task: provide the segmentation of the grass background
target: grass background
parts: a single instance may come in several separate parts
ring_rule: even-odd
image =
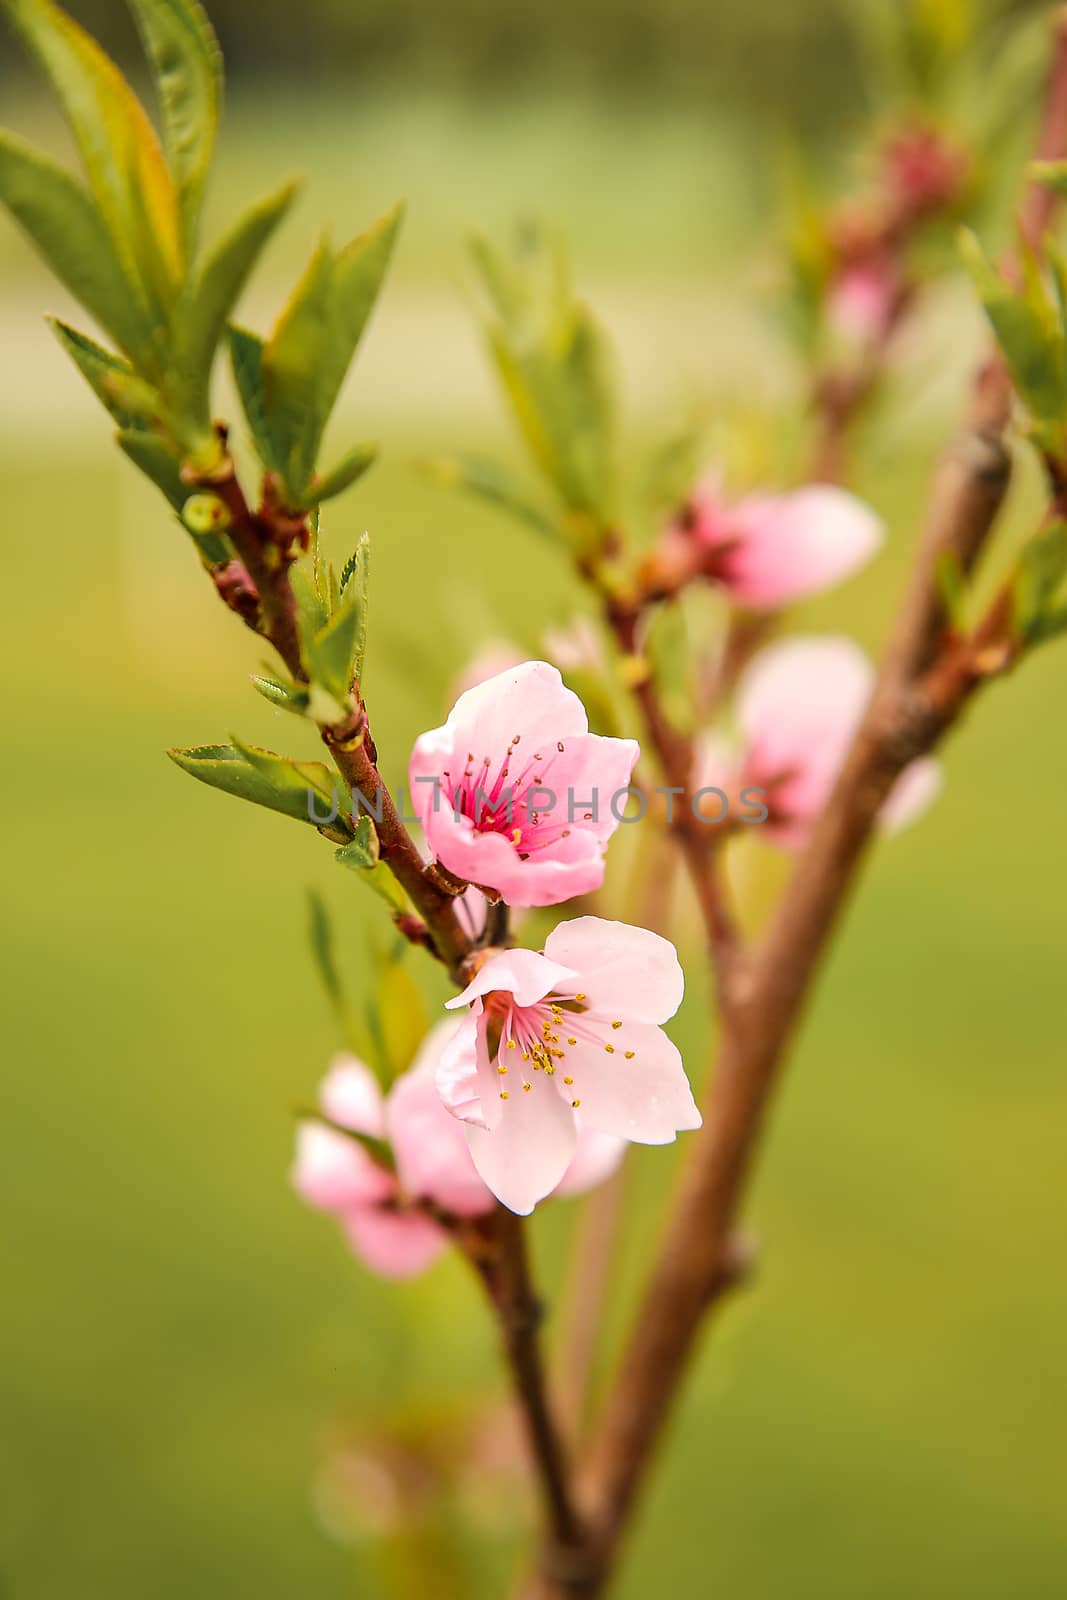
[[[25,1600],[132,1600],[136,1596],[499,1596],[527,1514],[505,1458],[472,1500],[445,1495],[408,1545],[374,1535],[367,1482],[341,1496],[337,1452],[381,1430],[460,1439],[468,1412],[500,1387],[492,1335],[473,1287],[452,1261],[407,1288],[383,1288],[352,1263],[329,1222],[304,1212],[286,1188],[293,1106],[310,1096],[335,1042],[305,951],[303,886],[319,884],[334,907],[356,991],[370,980],[361,927],[373,910],[312,834],[188,783],[161,752],[229,732],[294,749],[294,724],[271,713],[245,683],[258,652],[207,592],[182,534],[107,442],[107,423],[54,349],[36,313],[64,307],[8,224],[0,223],[1,463],[5,516],[4,735],[0,748],[4,846],[2,1228],[0,1591]],[[1067,1570],[1064,1453],[1064,991],[1067,744],[1064,651],[1051,648],[979,705],[946,753],[946,793],[921,824],[877,852],[804,1028],[751,1203],[764,1254],[757,1288],[734,1304],[703,1351],[639,1525],[619,1595],[728,1593],[742,1600],[1059,1597]],[[789,362],[774,345],[760,211],[771,182],[738,128],[691,109],[626,108],[551,94],[481,108],[433,94],[394,102],[236,108],[215,210],[291,165],[317,174],[246,313],[259,322],[279,300],[322,214],[350,233],[403,188],[412,220],[336,437],[382,436],[385,463],[329,517],[327,539],[339,555],[368,526],[376,559],[370,694],[387,771],[399,777],[413,736],[447,709],[449,679],[486,632],[527,644],[574,608],[565,572],[523,534],[418,482],[409,462],[423,450],[501,441],[460,283],[462,224],[497,225],[520,205],[548,206],[572,233],[577,271],[614,332],[638,437],[678,395],[775,403],[786,435],[800,427]],[[858,481],[891,525],[890,547],[868,571],[800,619],[878,642],[914,537],[930,460],[949,430],[979,333],[962,297],[949,294],[906,349],[882,433],[863,446]],[[618,1334],[667,1190],[673,1154],[637,1151],[612,1334]],[[568,1202],[535,1221],[538,1255],[555,1301],[577,1210]],[[698,1076],[709,1029],[697,978],[676,1029]],[[59,138],[38,105],[18,95],[9,120]],[[1005,537],[1025,529],[1034,488],[1023,481]]]

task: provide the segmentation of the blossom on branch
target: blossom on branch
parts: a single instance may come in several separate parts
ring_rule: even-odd
[[[426,1037],[410,1070],[395,1081],[385,1098],[372,1071],[352,1055],[338,1056],[320,1087],[320,1103],[326,1122],[305,1119],[298,1128],[292,1182],[308,1204],[337,1215],[356,1254],[373,1271],[393,1279],[413,1276],[432,1264],[450,1242],[445,1219],[478,1216],[492,1209],[493,1197],[475,1168],[461,1124],[444,1108],[436,1084],[442,1053],[453,1044],[461,1025],[452,1020],[439,1024]],[[624,1142],[582,1127],[571,1162],[555,1189],[560,1195],[579,1193],[609,1177],[618,1165]],[[361,1134],[390,1148],[395,1171],[376,1157],[375,1152],[341,1129]]]
[[[672,1143],[677,1132],[700,1127],[701,1122],[678,1050],[661,1028],[681,1003],[684,981],[674,947],[658,935],[637,927],[589,916],[560,923],[548,937],[542,953],[521,949],[491,952],[463,993],[448,1003],[449,1008],[469,1007],[460,1030],[442,1053],[436,1082],[446,1107],[465,1124],[473,1161],[488,1187],[510,1209],[524,1215],[556,1187],[574,1158],[579,1125],[619,1139],[646,1144]]]
[[[621,819],[611,800],[627,787],[640,750],[636,742],[590,734],[584,706],[550,664],[533,660],[498,674],[461,695],[443,726],[419,736],[408,769],[413,804],[432,854],[457,878],[494,890],[513,906],[546,906],[595,890],[603,881],[605,848]]]
[[[702,740],[697,773],[700,787],[717,788],[730,797],[747,788],[758,789],[769,814],[758,835],[792,851],[804,848],[817,817],[825,808],[874,686],[874,669],[860,647],[844,636],[790,638],[761,651],[742,675],[734,704],[740,744],[736,747],[715,734]],[[879,820],[893,830],[913,820],[932,800],[940,785],[940,768],[934,760],[924,757],[904,769],[883,806]]]

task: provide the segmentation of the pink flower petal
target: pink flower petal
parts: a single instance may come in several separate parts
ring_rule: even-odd
[[[553,1090],[552,1081],[539,1074],[531,1074],[531,1089],[512,1088],[499,1123],[493,1131],[468,1125],[467,1137],[473,1161],[485,1184],[506,1207],[521,1215],[530,1214],[537,1202],[553,1191],[563,1177],[574,1155],[576,1142],[575,1118],[569,1105]]]
[[[320,1086],[319,1101],[323,1111],[330,1120],[344,1127],[379,1138],[384,1134],[382,1094],[372,1070],[354,1056],[341,1055],[335,1058]]]
[[[460,1121],[490,1129],[496,1127],[502,1113],[494,1073],[484,1038],[486,1025],[481,1000],[476,997],[468,1014],[463,1018],[458,1029],[442,1050],[435,1074],[437,1092],[448,1113]]]
[[[744,674],[738,691],[737,714],[745,745],[742,774],[745,784],[766,788],[775,819],[761,827],[761,835],[793,848],[804,842],[811,823],[825,806],[873,688],[873,667],[859,647],[846,637],[792,638],[762,651]]]
[[[483,963],[463,993],[446,1002],[446,1009],[457,1009],[493,991],[509,991],[520,1006],[532,1005],[577,975],[569,967],[530,950],[518,948],[500,952]]]
[[[597,1186],[613,1175],[620,1165],[626,1146],[625,1140],[594,1130],[582,1124],[580,1111],[576,1114],[577,1142],[574,1157],[554,1193],[561,1196],[575,1195]]]
[[[585,994],[589,1011],[613,1019],[659,1023],[673,1016],[681,1002],[685,981],[673,944],[649,930],[587,915],[559,923],[545,941],[545,955],[576,974],[570,992],[579,991]]]
[[[839,582],[870,560],[884,540],[884,527],[874,512],[846,490],[830,485],[811,485],[784,495],[752,495],[739,502],[716,525],[716,541],[724,545],[721,581],[737,602],[753,610],[773,610]]]
[[[561,1095],[570,1095],[579,1102],[583,1123],[603,1133],[641,1144],[673,1143],[677,1132],[699,1128],[702,1123],[676,1046],[659,1027],[631,1021],[616,1031],[608,1024],[590,1028],[567,1053],[566,1073],[574,1082],[566,1087],[558,1075],[552,1080]],[[632,1059],[626,1059],[626,1051],[633,1051]]]
[[[943,786],[943,772],[939,762],[931,757],[916,759],[906,767],[891,790],[879,813],[879,826],[888,833],[894,833],[916,820],[933,802]]]
[[[461,696],[444,726],[419,737],[408,768],[413,804],[432,854],[458,878],[498,890],[513,906],[549,905],[599,887],[603,879],[603,847],[620,822],[612,810],[612,798],[627,787],[639,750],[635,742],[590,735],[582,702],[564,685],[557,669],[543,662],[528,662],[489,679]]]
[[[317,1122],[303,1121],[297,1127],[295,1157],[290,1176],[294,1188],[305,1202],[319,1209],[338,1212],[377,1202],[393,1195],[396,1189],[395,1180],[356,1141]]]
[[[416,1212],[396,1212],[373,1208],[362,1208],[342,1218],[343,1227],[354,1251],[370,1269],[383,1276],[396,1279],[410,1278],[423,1271],[441,1254],[448,1244],[448,1236],[436,1223]]]
[[[428,1199],[459,1215],[476,1215],[491,1208],[492,1199],[474,1167],[461,1124],[443,1103],[437,1087],[438,1066],[446,1048],[454,1044],[458,1035],[465,1033],[465,1020],[439,1023],[425,1038],[409,1071],[397,1079],[390,1091],[386,1105],[386,1126],[396,1161],[400,1187],[409,1196]],[[473,1069],[473,1048],[469,1055]]]

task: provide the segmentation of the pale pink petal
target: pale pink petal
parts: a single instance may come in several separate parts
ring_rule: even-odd
[[[381,1138],[384,1131],[382,1095],[377,1081],[371,1069],[352,1055],[342,1055],[335,1058],[320,1086],[319,1101],[325,1115],[338,1125]]]
[[[442,1102],[437,1085],[438,1065],[448,1047],[455,1049],[459,1035],[466,1035],[465,1020],[439,1023],[425,1038],[409,1071],[397,1079],[389,1093],[385,1110],[387,1132],[394,1153],[401,1189],[409,1196],[429,1199],[457,1215],[474,1215],[492,1208],[492,1199],[474,1167],[461,1124]],[[469,1048],[471,1072],[474,1068],[473,1043]]]
[[[485,1038],[486,1021],[480,999],[475,998],[469,1013],[462,1019],[454,1035],[445,1043],[438,1061],[435,1076],[437,1092],[448,1113],[461,1121],[488,1128],[495,1127],[501,1114],[495,1073],[490,1061]]]
[[[677,1048],[659,1027],[632,1021],[616,1031],[601,1023],[592,1028],[589,1024],[576,1045],[567,1049],[565,1064],[560,1065],[573,1082],[565,1086],[558,1073],[551,1081],[562,1096],[569,1095],[579,1103],[583,1123],[601,1132],[636,1143],[659,1144],[673,1142],[676,1132],[699,1128],[702,1122]]]
[[[496,991],[510,992],[519,1006],[533,1005],[558,987],[575,977],[575,972],[561,963],[529,950],[518,948],[499,952],[484,962],[462,993],[446,1002],[446,1009],[459,1009],[474,999]]]
[[[916,759],[904,769],[879,812],[879,824],[886,832],[893,833],[913,822],[927,809],[940,792],[943,785],[943,772],[939,763],[931,757]]]
[[[729,519],[731,536],[735,541],[725,556],[721,580],[738,603],[755,610],[776,609],[842,580],[870,560],[883,541],[884,529],[880,519],[868,506],[844,489],[830,485],[812,485],[782,496],[752,495],[733,506]]]
[[[492,1132],[470,1125],[466,1131],[473,1162],[485,1183],[503,1204],[520,1215],[529,1214],[537,1203],[557,1187],[574,1155],[576,1139],[575,1120],[570,1106],[553,1090],[552,1081],[540,1073],[531,1073],[531,1087],[526,1092],[515,1082],[499,1122]]]
[[[577,974],[567,993],[583,992],[587,1008],[593,1013],[625,1021],[660,1023],[672,1016],[680,1005],[684,989],[684,978],[673,944],[653,932],[619,922],[588,916],[559,923],[545,942],[545,955]]]
[[[626,1146],[625,1140],[593,1130],[582,1124],[580,1111],[576,1114],[577,1142],[574,1157],[554,1193],[563,1196],[581,1193],[600,1184],[613,1175],[620,1165]]]
[[[873,685],[873,667],[858,646],[845,637],[789,639],[760,652],[744,675],[738,691],[737,714],[745,744],[742,775],[745,784],[767,788],[776,819],[762,828],[761,837],[777,837],[780,843],[798,843],[811,821],[825,806],[864,711]]]
[[[307,1120],[297,1126],[295,1158],[289,1175],[294,1188],[305,1202],[320,1209],[331,1211],[344,1211],[379,1201],[394,1194],[396,1185],[392,1175],[383,1168],[354,1140],[319,1123]]]
[[[565,686],[558,669],[543,661],[526,661],[492,677],[461,695],[446,721],[455,748],[463,754],[472,753],[477,764],[488,754],[494,766],[510,745],[516,733],[522,735],[519,750],[554,749],[558,740],[589,730],[586,714],[580,698]]]
[[[383,1276],[396,1279],[412,1277],[424,1270],[442,1253],[449,1243],[448,1236],[435,1222],[417,1212],[392,1211],[365,1207],[342,1218],[342,1224],[354,1251],[370,1269]]]

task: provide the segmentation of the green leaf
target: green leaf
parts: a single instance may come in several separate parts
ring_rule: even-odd
[[[404,211],[403,202],[398,202],[367,230],[349,243],[337,254],[333,270],[333,307],[334,337],[321,372],[318,399],[321,432],[333,408],[379,294],[389,264]]]
[[[380,1055],[393,1079],[408,1070],[430,1024],[422,994],[403,962],[406,945],[399,944],[378,959],[369,1024]]]
[[[351,831],[344,820],[349,800],[329,769],[323,763],[298,761],[233,740],[230,744],[169,750],[168,755],[183,770],[205,784],[313,826],[333,829],[338,836],[347,838]],[[330,821],[325,820],[336,805],[340,813]]]
[[[47,321],[64,349],[75,363],[92,390],[119,426],[124,429],[136,426],[138,419],[119,404],[114,390],[113,381],[116,376],[133,377],[133,369],[129,364],[88,337],[56,318],[48,316]]]
[[[211,435],[210,379],[215,353],[235,303],[259,255],[293,200],[296,185],[289,183],[248,211],[212,250],[196,280],[183,294],[175,313],[174,351],[168,380],[175,410],[187,416],[194,430]]]
[[[558,543],[564,539],[560,527],[538,503],[520,479],[506,466],[490,458],[464,453],[446,457],[434,458],[421,463],[422,469],[430,479],[445,488],[459,490],[507,511],[524,525],[544,537]]]
[[[180,514],[189,495],[189,486],[181,478],[179,461],[165,441],[147,428],[134,427],[120,429],[116,436],[119,446],[127,456],[160,490],[174,509]],[[211,566],[221,565],[229,558],[230,552],[227,542],[217,535],[192,535],[199,550]]]
[[[373,443],[364,443],[353,448],[331,469],[321,476],[315,475],[299,509],[309,508],[342,493],[364,475],[377,459],[378,445]]]
[[[128,275],[89,196],[65,171],[9,133],[0,132],[0,198],[31,238],[53,272],[134,361],[142,358],[149,344],[151,323],[135,282]]]
[[[20,35],[54,85],[75,138],[101,217],[130,278],[140,283],[150,303],[162,314],[169,307],[182,272],[183,256],[175,190],[153,126],[121,73],[96,42],[51,0],[6,0],[6,9]]]
[[[327,241],[322,241],[261,354],[262,387],[271,435],[278,449],[278,464],[291,502],[296,506],[306,494],[325,420],[322,414],[321,387],[334,335],[333,260]]]
[[[367,641],[367,632],[369,613],[370,547],[370,534],[364,531],[359,540],[355,551],[346,563],[340,578],[340,598],[357,606],[358,620],[352,658],[352,673],[357,685],[363,678]]]
[[[379,860],[379,840],[373,818],[364,811],[359,816],[352,839],[335,851],[335,860],[340,864],[356,870],[363,870],[375,867]]]
[[[960,249],[1022,400],[1037,421],[1046,424],[1060,423],[1067,412],[1067,347],[1063,329],[1034,270],[1029,271],[1026,294],[1014,292],[991,267],[973,233],[963,232]]]
[[[307,711],[310,697],[305,687],[283,682],[273,678],[254,674],[250,678],[254,688],[274,706],[303,717]]]
[[[290,569],[290,582],[297,605],[300,627],[299,631],[306,650],[307,642],[326,627],[329,619],[328,609],[308,565],[303,562],[297,562]]]
[[[1067,522],[1056,520],[1030,540],[1022,551],[1015,586],[1015,624],[1018,635],[1028,644],[1043,642],[1063,629],[1062,591],[1067,577]]]
[[[335,613],[321,630],[305,642],[307,663],[312,680],[322,686],[342,708],[350,701],[363,608],[355,594]]]
[[[315,890],[309,890],[309,940],[315,966],[345,1042],[356,1055],[365,1060],[372,1054],[371,1042],[366,1031],[360,1024],[348,999],[336,958],[333,931],[325,902]]]
[[[276,472],[280,470],[280,462],[267,417],[262,375],[263,342],[256,334],[232,324],[227,330],[232,370],[244,413],[258,456],[265,467]]]
[[[312,259],[261,354],[261,383],[265,413],[290,503],[296,508],[316,501],[309,489],[325,427],[381,286],[399,224],[401,209],[396,207],[334,257],[325,239]]]
[[[165,147],[176,188],[186,255],[192,256],[204,189],[210,166],[218,123],[222,91],[222,59],[215,34],[198,0],[128,0],[154,71],[162,109]]]

